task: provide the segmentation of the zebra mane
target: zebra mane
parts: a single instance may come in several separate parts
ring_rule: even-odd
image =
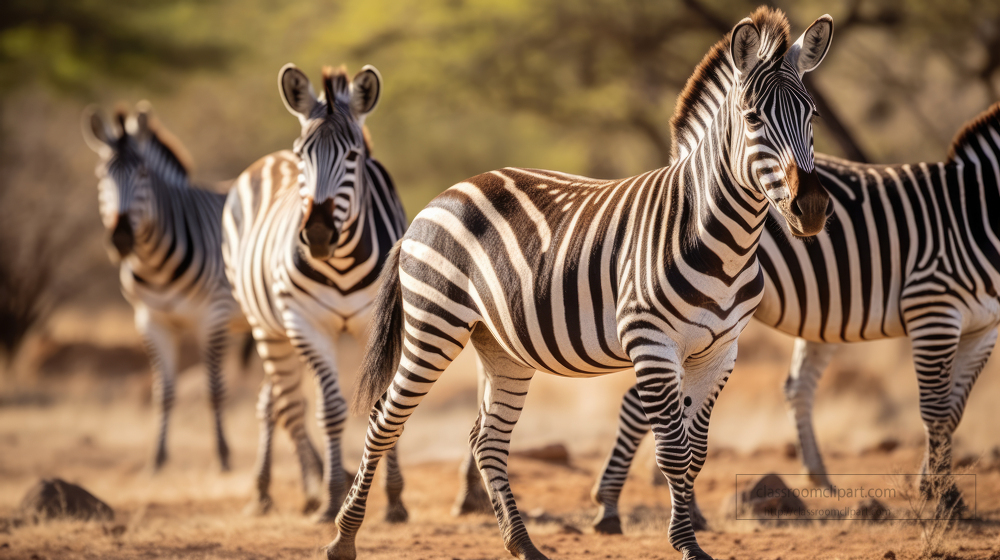
[[[681,145],[689,153],[704,135],[721,106],[723,100],[734,80],[734,70],[729,53],[731,32],[713,46],[695,69],[679,97],[671,123],[672,143],[670,160],[675,161],[681,157]],[[750,18],[760,33],[762,43],[758,52],[771,52],[770,59],[783,56],[788,49],[790,28],[787,18],[781,10],[761,6],[751,14]]]
[[[167,162],[174,166],[186,176],[190,176],[193,165],[193,161],[188,151],[178,138],[166,129],[160,122],[149,110],[146,106],[140,104],[139,111],[145,114],[147,121],[147,127],[149,136],[148,140],[158,152],[162,154]]]
[[[350,95],[350,82],[346,66],[342,65],[336,68],[329,66],[324,66],[322,70],[322,74],[324,89],[324,97],[328,112],[332,113],[338,108],[337,105],[343,104],[342,110],[349,107]]]
[[[324,91],[321,106],[325,107],[326,114],[332,115],[339,113],[343,115],[350,115],[351,83],[346,65],[340,65],[339,67],[323,66],[322,71],[323,87]],[[367,126],[362,125],[362,134],[368,156],[371,157],[373,146]]]
[[[996,134],[1000,135],[1000,102],[997,102],[973,119],[967,122],[955,136],[948,151],[947,160],[948,164],[954,162],[961,157],[961,152],[967,146],[973,143],[978,135],[984,135],[988,136],[991,130]]]

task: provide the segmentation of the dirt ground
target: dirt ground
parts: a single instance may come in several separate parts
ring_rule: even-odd
[[[323,558],[322,547],[334,537],[334,527],[314,524],[299,512],[302,499],[292,447],[282,434],[276,443],[273,493],[276,510],[266,517],[249,517],[240,513],[250,494],[257,430],[253,402],[260,373],[258,362],[246,373],[229,373],[230,397],[226,417],[234,470],[220,474],[213,452],[204,376],[197,365],[180,376],[170,436],[170,462],[159,474],[149,472],[155,414],[150,401],[148,373],[108,373],[129,360],[134,334],[125,326],[69,319],[57,334],[61,344],[76,343],[75,350],[59,353],[44,345],[35,370],[6,376],[0,389],[0,559]],[[791,339],[755,327],[746,335],[741,360],[713,415],[710,459],[695,488],[712,530],[698,534],[701,545],[718,559],[905,559],[931,555],[944,559],[1000,559],[1000,461],[992,451],[1000,442],[991,400],[1000,384],[991,364],[973,397],[955,445],[967,476],[960,485],[977,518],[956,523],[897,521],[872,524],[853,520],[794,522],[781,526],[733,517],[733,494],[752,474],[783,473],[790,487],[809,488],[797,460],[785,449],[794,436],[778,388],[787,364]],[[644,441],[622,498],[623,536],[602,536],[589,529],[597,509],[588,496],[613,437],[617,405],[631,378],[627,373],[592,381],[537,379],[514,437],[514,451],[551,443],[565,443],[572,455],[568,467],[515,456],[510,459],[512,486],[535,544],[552,559],[624,559],[681,558],[666,542],[669,500],[666,488],[652,485],[650,443]],[[474,357],[468,352],[452,367],[411,420],[400,443],[410,521],[399,526],[383,523],[384,492],[374,489],[358,542],[359,559],[508,559],[492,514],[453,518],[449,512],[458,487],[457,470],[475,414]],[[923,505],[908,498],[921,460],[922,437],[915,399],[916,389],[905,346],[889,342],[842,355],[819,387],[816,427],[834,482],[842,487],[876,486],[897,492],[886,504],[903,518]],[[39,478],[55,476],[80,484],[110,504],[117,511],[114,522],[52,522],[36,526],[13,523],[20,498]],[[345,466],[353,470],[359,460],[365,425],[352,417],[345,437]],[[859,499],[816,500],[808,505],[825,508],[855,507]],[[356,353],[342,357],[343,385],[350,388]],[[881,441],[900,444],[893,450],[878,449]]]

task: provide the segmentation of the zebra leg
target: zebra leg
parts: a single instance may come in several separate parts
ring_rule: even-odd
[[[968,397],[975,382],[989,358],[997,339],[997,331],[995,327],[987,331],[962,335],[959,340],[952,372],[952,381],[947,410],[942,411],[944,417],[933,426],[938,429],[933,432],[927,423],[928,446],[922,467],[924,478],[921,483],[921,489],[926,498],[938,498],[936,513],[937,518],[951,518],[962,515],[968,509],[954,479],[950,474],[952,465],[951,456],[952,434],[960,423]],[[937,436],[932,440],[931,434]]]
[[[260,425],[257,459],[255,467],[256,490],[257,494],[244,509],[244,513],[248,515],[263,515],[269,512],[274,504],[269,494],[272,452],[272,441],[274,429],[273,394],[273,385],[269,376],[265,376],[258,396],[257,407],[257,415]]]
[[[401,523],[408,521],[408,513],[401,499],[401,494],[404,487],[404,480],[398,464],[398,451],[395,446],[386,453],[386,464],[387,468],[385,482],[385,488],[388,500],[385,518],[386,522],[393,523]]]
[[[173,406],[175,394],[175,380],[179,347],[179,343],[176,333],[169,327],[155,320],[144,306],[136,310],[136,326],[143,339],[154,370],[153,399],[158,409],[158,428],[156,448],[153,464],[153,471],[160,470],[168,457],[166,440],[170,413]]]
[[[301,358],[308,364],[313,374],[317,388],[316,418],[324,438],[323,455],[323,480],[325,484],[325,503],[313,519],[319,523],[334,522],[347,490],[348,481],[342,464],[341,439],[348,415],[347,404],[339,388],[339,376],[331,349],[337,335],[313,317],[314,312],[292,298],[286,298],[281,301],[283,309],[282,318],[286,332]]]
[[[368,497],[379,460],[393,448],[401,435],[406,421],[449,364],[456,358],[469,340],[469,329],[463,326],[448,332],[448,338],[421,332],[420,326],[432,320],[433,315],[413,307],[405,313],[404,350],[390,386],[371,411],[362,460],[351,487],[336,519],[339,534],[327,547],[327,560],[354,560],[356,556],[355,538],[364,518]]]
[[[692,493],[694,478],[701,466],[693,464],[698,458],[703,464],[705,448],[693,448],[684,419],[680,381],[685,374],[674,352],[667,348],[645,344],[635,344],[629,352],[636,370],[638,395],[655,437],[657,463],[669,481],[672,505],[672,512],[668,535],[671,546],[683,553],[683,559],[712,560],[698,545],[690,519],[689,506],[693,498]]]
[[[486,491],[473,454],[470,446],[469,452],[463,460],[459,470],[459,492],[452,510],[452,516],[460,516],[472,513],[488,513],[493,511],[489,496]],[[481,358],[477,360],[477,394],[479,402],[483,402],[486,380],[486,375]]]
[[[795,423],[798,435],[798,445],[800,457],[812,483],[821,487],[832,487],[814,434],[812,413],[816,388],[822,374],[827,368],[837,349],[837,345],[812,342],[797,337],[795,342],[790,369],[784,385],[784,393],[791,417]]]
[[[600,508],[593,524],[595,532],[605,534],[622,534],[618,503],[621,491],[627,479],[628,472],[636,451],[642,439],[649,430],[649,423],[641,405],[637,387],[633,385],[624,395],[619,414],[619,421],[615,444],[605,463],[599,479],[591,492],[591,498]],[[663,474],[654,463],[657,478],[664,479]]]
[[[263,456],[270,453],[270,437],[265,437],[266,433],[273,432],[275,422],[288,433],[295,447],[300,464],[305,501],[302,511],[308,514],[319,508],[322,503],[321,496],[323,465],[307,434],[305,423],[306,402],[301,390],[302,376],[302,364],[296,351],[286,339],[268,339],[260,337],[257,344],[258,353],[262,360],[265,373],[265,386],[270,387],[270,392],[266,398],[263,387],[259,397],[258,410],[262,415],[261,425],[262,431],[258,453],[257,470],[258,501],[268,497],[266,492],[261,493],[260,487],[267,488],[270,480],[270,459]]]
[[[619,424],[615,444],[591,493],[592,500],[600,507],[593,525],[595,532],[605,534],[622,534],[618,505],[621,491],[627,480],[627,475],[637,449],[642,440],[649,431],[650,427],[639,397],[637,386],[633,386],[624,395],[619,415]],[[689,505],[689,514],[693,531],[704,531],[708,529],[708,524],[697,503],[692,489],[692,498]],[[655,478],[666,481],[667,479],[654,460]]]
[[[486,328],[479,327],[473,332],[472,339],[486,374],[484,397],[476,423],[470,435],[470,445],[494,510],[504,542],[505,547],[511,555],[522,560],[539,560],[547,558],[532,544],[520,515],[510,486],[508,474],[508,463],[511,435],[522,410],[534,369],[514,362]]]
[[[223,423],[223,407],[225,399],[225,384],[222,369],[222,363],[229,340],[228,328],[224,325],[219,327],[204,329],[200,337],[200,347],[203,361],[207,370],[210,400],[213,413],[218,454],[222,471],[230,471],[230,451],[224,434]]]
[[[927,442],[923,464],[921,468],[920,490],[923,497],[928,500],[938,500],[944,497],[954,482],[950,480],[952,433],[957,424],[951,414],[952,406],[951,401],[955,383],[954,373],[961,337],[962,318],[960,312],[952,309],[926,305],[916,307],[917,314],[912,317],[905,316],[912,344],[913,359],[918,381],[921,417],[924,423]],[[940,514],[943,499],[937,508]]]

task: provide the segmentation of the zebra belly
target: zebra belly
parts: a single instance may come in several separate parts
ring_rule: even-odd
[[[883,271],[872,264],[880,260],[861,254],[858,246],[836,248],[826,230],[807,241],[792,238],[783,225],[780,233],[772,231],[770,223],[761,237],[758,255],[765,277],[764,295],[754,317],[760,321],[781,331],[810,341],[839,343],[902,337],[907,335],[900,313],[900,297],[903,281],[898,271]],[[866,273],[862,275],[862,267],[869,267]]]

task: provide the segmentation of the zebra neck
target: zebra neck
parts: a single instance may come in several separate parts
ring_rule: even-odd
[[[682,245],[687,252],[695,251],[699,252],[707,272],[721,272],[732,279],[755,262],[755,253],[767,211],[767,200],[736,183],[730,164],[728,122],[723,110],[713,121],[708,131],[700,140],[694,150],[678,162],[678,178],[683,182],[685,205],[691,208],[681,214],[683,237]]]
[[[183,190],[164,184],[160,181],[152,181],[151,194],[146,215],[142,221],[140,228],[136,231],[134,253],[137,260],[134,267],[136,274],[142,276],[144,272],[157,271],[161,269],[178,241],[177,237],[184,228],[184,214],[181,208]]]
[[[1000,154],[989,154],[989,157],[973,162],[958,160],[955,165],[945,165],[946,189],[942,201],[947,197],[949,204],[943,206],[951,215],[948,220],[962,224],[971,243],[978,255],[976,260],[989,269],[985,271],[995,290],[1000,287],[1000,210]]]
[[[150,172],[166,184],[171,186],[185,188],[190,186],[190,180],[187,169],[181,162],[177,155],[166,146],[156,135],[147,141],[143,154],[146,165]]]

